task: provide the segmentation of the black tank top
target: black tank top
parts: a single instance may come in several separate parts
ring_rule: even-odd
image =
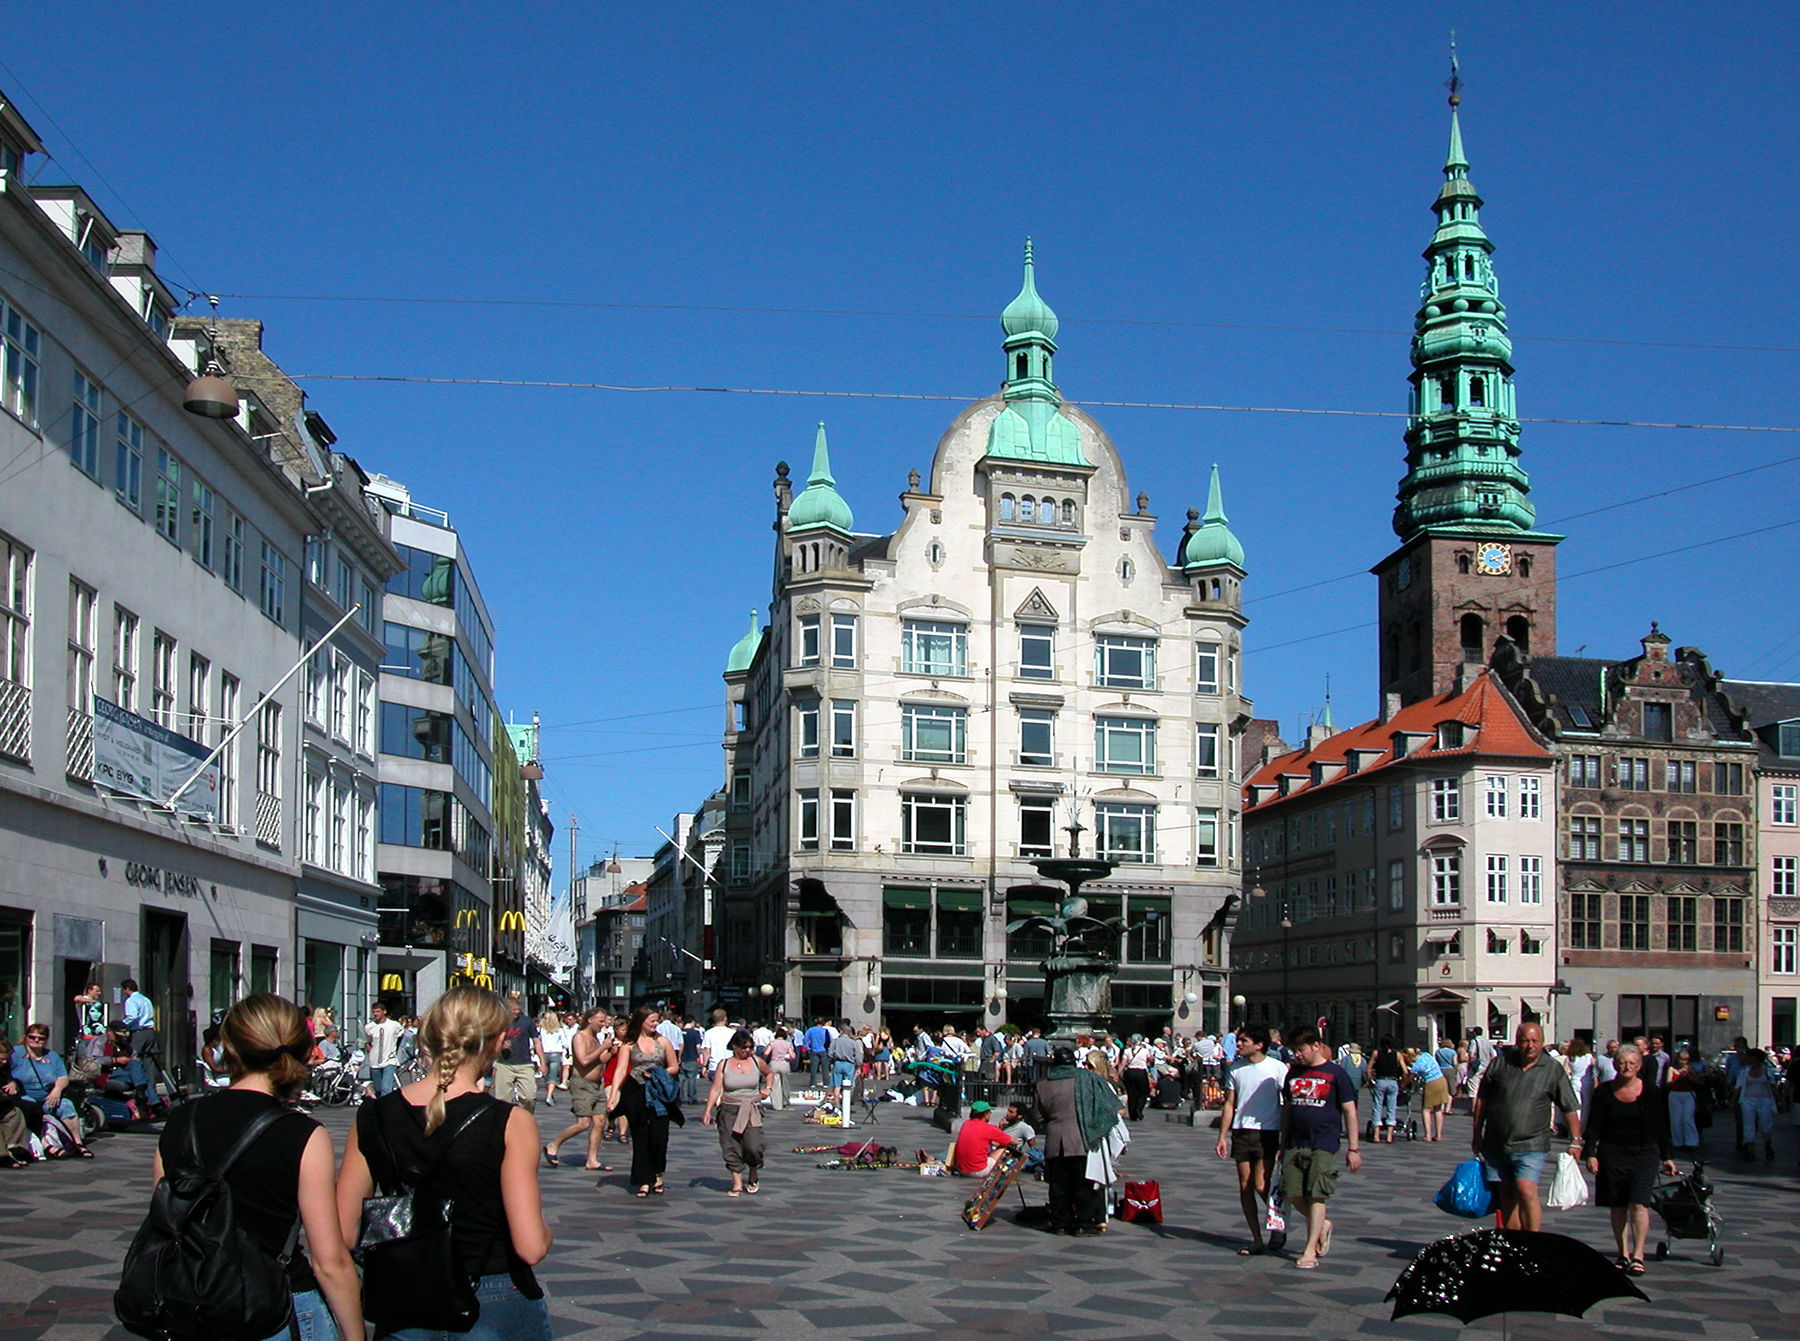
[[[233,1210],[239,1224],[269,1255],[278,1257],[299,1214],[297,1193],[299,1168],[304,1148],[320,1124],[304,1114],[288,1109],[288,1115],[273,1123],[239,1158],[225,1178],[233,1193]],[[280,1104],[270,1096],[251,1090],[227,1089],[175,1108],[165,1123],[158,1145],[165,1170],[182,1163],[190,1124],[194,1126],[199,1152],[207,1166],[221,1161],[247,1125],[261,1113]],[[319,1289],[305,1251],[297,1246],[288,1268],[291,1287],[296,1293]]]
[[[413,1106],[398,1089],[374,1103],[364,1103],[356,1114],[358,1144],[378,1187],[392,1186],[397,1177],[388,1159],[389,1148],[400,1166],[422,1173],[454,1135],[455,1139],[433,1179],[433,1188],[454,1202],[454,1239],[460,1261],[469,1275],[482,1276],[512,1272],[523,1293],[532,1293],[525,1283],[532,1280],[530,1270],[514,1257],[500,1186],[506,1127],[512,1105],[481,1093],[462,1094],[446,1103],[446,1119],[428,1138],[424,1133],[425,1109]],[[463,1123],[478,1112],[482,1115],[470,1128],[456,1136]],[[492,1114],[490,1107],[506,1111]]]

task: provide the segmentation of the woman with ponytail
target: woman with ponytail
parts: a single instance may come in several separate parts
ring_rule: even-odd
[[[530,1268],[546,1256],[553,1238],[543,1218],[537,1174],[538,1145],[536,1121],[525,1112],[482,1091],[503,1044],[511,1013],[495,993],[466,985],[446,992],[427,1012],[418,1030],[418,1047],[428,1060],[426,1076],[359,1108],[337,1183],[337,1212],[345,1242],[356,1239],[363,1202],[377,1187],[416,1186],[433,1163],[432,1192],[454,1204],[453,1237],[457,1259],[474,1283],[480,1317],[466,1331],[448,1332],[406,1325],[405,1319],[377,1318],[376,1337],[404,1341],[433,1341],[454,1336],[479,1341],[550,1341],[549,1317],[544,1295]]]
[[[364,1337],[357,1276],[335,1214],[332,1183],[334,1155],[330,1136],[317,1121],[291,1108],[310,1074],[306,1059],[314,1046],[305,1015],[293,1003],[269,993],[256,993],[236,1003],[218,1026],[230,1087],[174,1109],[163,1128],[153,1163],[153,1184],[162,1182],[166,1164],[178,1169],[187,1165],[190,1131],[204,1167],[220,1162],[252,1122],[273,1111],[279,1115],[230,1166],[226,1176],[237,1224],[274,1259],[286,1251],[297,1219],[305,1232],[305,1248],[295,1247],[286,1265],[294,1306],[293,1331],[285,1327],[268,1341],[284,1341],[292,1335],[311,1341]]]

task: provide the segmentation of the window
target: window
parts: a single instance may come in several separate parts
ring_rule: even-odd
[[[1571,894],[1570,899],[1570,935],[1569,944],[1572,949],[1602,949],[1602,931],[1603,897],[1598,894]]]
[[[1770,795],[1770,824],[1782,826],[1795,826],[1797,821],[1797,811],[1800,807],[1800,784],[1772,784]]]
[[[309,768],[306,774],[303,798],[303,826],[302,845],[303,861],[318,865],[323,841],[325,779]],[[390,813],[390,827],[393,818]]]
[[[1745,899],[1737,897],[1714,896],[1713,901],[1714,924],[1713,935],[1713,949],[1715,953],[1742,953],[1744,946]]]
[[[1643,731],[1645,739],[1657,742],[1671,742],[1673,733],[1672,705],[1668,703],[1646,702],[1643,706]]]
[[[1537,820],[1541,818],[1541,779],[1527,776],[1518,778],[1518,803],[1519,818],[1525,820]]]
[[[1432,876],[1433,904],[1438,907],[1454,907],[1460,905],[1461,895],[1460,881],[1461,871],[1461,853],[1454,851],[1441,851],[1432,854],[1430,858]]]
[[[39,361],[42,341],[41,332],[25,318],[11,303],[0,300],[0,312],[4,319],[4,329],[0,339],[0,404],[30,427],[36,428],[38,420]]]
[[[797,846],[803,851],[817,851],[820,845],[819,826],[819,807],[820,797],[817,789],[808,789],[797,792]]]
[[[1797,957],[1800,953],[1800,927],[1792,925],[1776,925],[1771,927],[1771,973],[1793,976],[1797,970]]]
[[[1156,722],[1152,719],[1096,716],[1095,721],[1095,770],[1103,772],[1146,775],[1155,773]]]
[[[934,704],[905,703],[901,709],[902,740],[901,759],[912,762],[960,764],[966,762],[966,709]]]
[[[1521,904],[1532,905],[1541,905],[1543,901],[1543,857],[1523,854],[1519,859],[1519,900]]]
[[[176,728],[175,714],[176,694],[175,680],[176,642],[171,636],[158,629],[153,633],[152,659],[152,684],[151,719],[172,731]]]
[[[1698,947],[1698,899],[1693,896],[1675,895],[1666,899],[1667,926],[1666,930],[1667,950],[1694,952]]]
[[[1208,639],[1199,641],[1196,645],[1196,692],[1202,694],[1216,694],[1220,692],[1220,672],[1221,646],[1219,642]]]
[[[1584,788],[1597,788],[1601,787],[1600,774],[1600,760],[1598,756],[1580,755],[1571,755],[1567,761],[1568,773],[1568,786]]]
[[[1434,778],[1432,782],[1432,819],[1436,822],[1457,821],[1460,817],[1460,789],[1459,780],[1455,778]]]
[[[213,570],[216,560],[215,496],[211,488],[196,477],[191,480],[191,496],[190,536],[195,560],[209,571]]]
[[[231,590],[241,593],[244,585],[243,571],[245,547],[245,523],[242,517],[227,511],[222,535],[220,576]]]
[[[744,811],[750,809],[751,799],[751,773],[747,770],[735,770],[732,778],[730,798],[731,809],[735,811]]]
[[[1220,774],[1220,748],[1221,728],[1217,724],[1196,724],[1196,752],[1195,775],[1200,778],[1218,778]]]
[[[830,842],[833,851],[850,851],[855,849],[855,794],[853,790],[835,789],[831,791]]]
[[[355,573],[347,556],[340,549],[334,570],[334,598],[341,609],[347,612],[354,603]]]
[[[1647,863],[1650,858],[1649,835],[1650,823],[1648,819],[1623,818],[1619,822],[1618,861]]]
[[[314,646],[307,653],[303,679],[302,706],[305,720],[323,727],[325,720],[325,686],[328,670],[328,653],[324,647]]]
[[[998,517],[1001,522],[1010,522],[1016,519],[1016,499],[1011,493],[1003,493],[1000,497],[998,507]]]
[[[1800,757],[1800,722],[1789,721],[1777,724],[1776,738],[1778,754],[1785,758]]]
[[[116,456],[114,486],[119,501],[134,511],[141,511],[142,503],[143,443],[144,431],[142,424],[122,410],[117,414],[115,440]]]
[[[858,619],[856,615],[839,613],[831,615],[831,638],[830,663],[833,668],[850,669],[857,665],[857,635]]]
[[[1636,895],[1626,894],[1619,897],[1619,927],[1620,933],[1619,946],[1620,950],[1648,951],[1650,947],[1650,897],[1646,895]]]
[[[1111,635],[1103,635],[1095,637],[1095,682],[1102,687],[1154,689],[1156,683],[1155,660],[1156,642],[1151,639]]]
[[[982,895],[978,889],[938,889],[936,896],[936,954],[941,958],[979,959],[982,954]]]
[[[1716,763],[1714,767],[1715,771],[1715,793],[1722,795],[1744,795],[1744,763]]]
[[[1486,901],[1491,904],[1506,904],[1509,898],[1509,860],[1507,856],[1490,854],[1486,858]]]
[[[155,512],[154,521],[157,532],[172,543],[179,545],[179,523],[183,494],[181,483],[181,461],[159,444],[156,450]]]
[[[1095,804],[1096,849],[1099,859],[1125,863],[1153,863],[1155,859],[1154,844],[1156,807],[1151,805],[1119,804]]]
[[[1394,783],[1387,788],[1388,824],[1391,831],[1403,827],[1405,819],[1405,794],[1404,785]]]
[[[1507,954],[1510,949],[1510,942],[1505,932],[1490,928],[1486,932],[1486,949],[1491,954]]]
[[[1744,864],[1744,824],[1736,822],[1715,822],[1713,826],[1714,850],[1714,865],[1740,866]]]
[[[818,758],[820,751],[819,722],[820,718],[820,708],[817,701],[796,705],[796,732],[798,739],[798,754],[800,758]]]
[[[353,682],[352,666],[347,657],[338,654],[333,663],[331,681],[331,709],[330,730],[335,738],[347,741],[349,737],[349,723],[348,702]]]
[[[911,854],[966,856],[966,820],[967,802],[965,796],[924,793],[901,793],[902,821],[901,852]]]
[[[93,693],[96,633],[95,622],[96,592],[72,577],[69,586],[68,623],[67,707],[70,712],[89,715],[93,712],[91,697]]]
[[[120,707],[135,713],[137,703],[136,690],[138,675],[138,617],[123,607],[115,605],[113,631],[113,700]]]
[[[1790,898],[1800,897],[1800,858],[1790,855],[1772,857],[1771,881],[1769,895],[1775,898]]]
[[[218,820],[221,825],[234,826],[238,823],[238,743],[234,741],[221,752],[219,759],[219,803]],[[220,684],[218,738],[215,745],[237,724],[241,694],[240,682],[231,674],[221,671]]]
[[[819,665],[821,656],[821,620],[819,615],[802,615],[798,621],[798,658],[796,664],[803,667]]]
[[[1055,853],[1053,845],[1055,798],[1050,796],[1027,796],[1020,796],[1020,826],[1019,857],[1051,857]]]
[[[1543,944],[1542,939],[1533,935],[1528,929],[1520,932],[1520,953],[1530,955],[1542,953]]]
[[[211,666],[209,660],[196,653],[190,653],[188,685],[188,734],[194,741],[204,741],[210,721],[210,678]]]
[[[370,634],[378,634],[377,621],[381,612],[381,608],[377,601],[377,592],[373,583],[364,578],[361,583],[361,597],[358,610],[358,621]]]
[[[1508,818],[1508,779],[1503,775],[1488,775],[1484,781],[1485,814],[1487,818]]]
[[[887,955],[924,957],[930,955],[932,898],[929,888],[910,888],[889,886],[883,888],[883,951]]]
[[[1650,762],[1647,758],[1629,757],[1621,757],[1618,761],[1618,787],[1623,790],[1650,790]]]
[[[843,758],[855,757],[856,749],[856,702],[852,700],[833,700],[831,706],[832,735],[831,751],[832,757]]]
[[[1219,865],[1220,846],[1219,841],[1220,811],[1216,808],[1199,808],[1196,812],[1196,866],[1213,867]]]
[[[1040,625],[1020,625],[1018,629],[1019,645],[1019,678],[1050,680],[1055,679],[1054,656],[1055,627]]]
[[[1666,766],[1667,791],[1683,793],[1695,793],[1697,789],[1697,765],[1691,761],[1668,760]]]
[[[1570,820],[1568,855],[1570,860],[1583,861],[1597,861],[1601,859],[1601,838],[1602,822],[1599,816],[1574,815]]]
[[[352,873],[358,880],[370,880],[373,867],[373,828],[375,808],[373,796],[359,792],[356,798],[356,845],[354,867]]]
[[[354,749],[365,756],[373,757],[372,723],[376,691],[376,680],[366,671],[359,668],[357,672],[356,715],[353,743]]]
[[[263,613],[280,627],[286,627],[286,584],[287,558],[265,540],[261,546],[261,569],[260,602]]]
[[[902,622],[902,672],[947,677],[962,677],[967,675],[967,630],[965,626],[951,623],[906,620]]]
[[[1055,764],[1054,743],[1054,726],[1056,714],[1053,710],[1021,708],[1019,712],[1020,745],[1018,761],[1020,765],[1049,767]]]
[[[279,849],[281,837],[281,704],[266,700],[258,709],[257,742],[257,797],[255,821],[255,836],[258,843]]]
[[[1668,861],[1672,864],[1697,864],[1698,840],[1698,825],[1696,821],[1686,820],[1673,820],[1668,823]]]
[[[732,843],[731,852],[731,877],[734,882],[742,883],[749,880],[752,872],[751,852],[750,843],[741,841]]]
[[[72,462],[86,474],[95,479],[99,477],[98,453],[101,428],[101,394],[99,386],[77,370],[73,375],[74,393],[71,420],[70,453]]]

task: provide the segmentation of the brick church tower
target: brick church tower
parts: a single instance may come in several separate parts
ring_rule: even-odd
[[[1393,526],[1402,543],[1372,570],[1379,580],[1379,659],[1381,691],[1409,703],[1455,688],[1465,663],[1485,663],[1497,637],[1507,636],[1523,650],[1543,656],[1555,652],[1555,547],[1562,537],[1532,530],[1535,515],[1520,458],[1510,341],[1491,258],[1493,248],[1479,221],[1481,199],[1470,182],[1458,118],[1458,81],[1452,73],[1450,137],[1442,187],[1433,206],[1439,224],[1423,255],[1428,264],[1412,345],[1406,474],[1400,482]]]

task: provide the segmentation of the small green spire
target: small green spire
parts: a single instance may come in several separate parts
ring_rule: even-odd
[[[1033,247],[1030,237],[1025,240],[1024,255],[1024,275],[1021,291],[1002,313],[1002,325],[1005,335],[1010,338],[1036,333],[1053,342],[1059,328],[1059,320],[1054,312],[1038,293],[1035,287]]]
[[[855,522],[850,507],[837,491],[831,470],[824,422],[820,421],[817,427],[813,463],[807,486],[795,500],[788,514],[789,532],[821,526],[838,530],[849,535]]]
[[[1186,538],[1181,558],[1184,571],[1190,572],[1227,563],[1242,570],[1245,562],[1244,549],[1230,529],[1223,505],[1219,469],[1216,463],[1212,466],[1206,510],[1199,523]]]
[[[1450,139],[1443,172],[1446,177],[1466,176],[1469,166],[1464,153],[1457,109],[1461,100],[1460,91],[1462,84],[1454,31],[1452,31],[1450,41],[1450,75],[1446,85],[1449,90],[1448,102],[1451,109]]]
[[[748,670],[762,642],[762,633],[759,612],[753,608],[750,612],[748,632],[732,647],[728,655],[726,673],[730,674]]]
[[[1007,371],[1002,393],[1007,404],[991,426],[986,456],[992,458],[1087,466],[1075,424],[1060,412],[1061,400],[1051,371],[1059,320],[1035,288],[1032,242],[1025,242],[1023,288],[1001,315]]]

